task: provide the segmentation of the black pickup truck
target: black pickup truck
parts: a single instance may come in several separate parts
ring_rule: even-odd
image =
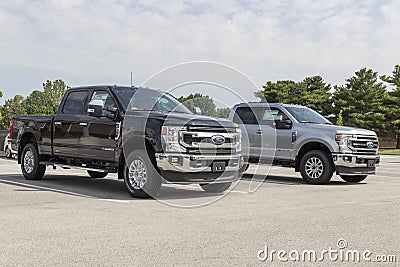
[[[240,155],[241,145],[241,132],[237,125],[227,120],[212,118],[194,114],[170,95],[164,92],[147,88],[114,86],[92,86],[68,89],[55,116],[18,116],[13,118],[10,131],[13,141],[16,145],[18,153],[18,161],[25,179],[38,180],[43,177],[47,166],[60,167],[65,169],[74,168],[86,170],[92,178],[103,178],[109,173],[118,173],[118,178],[123,179],[128,192],[134,197],[149,197],[157,194],[163,182],[172,183],[197,183],[207,192],[224,192],[238,177],[238,173],[242,160]]]

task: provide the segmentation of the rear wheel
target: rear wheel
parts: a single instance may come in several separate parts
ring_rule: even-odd
[[[332,160],[326,152],[318,150],[313,150],[306,153],[303,157],[300,162],[300,171],[303,178],[307,183],[314,184],[325,184],[329,182],[333,174],[334,170],[334,165]]]
[[[228,183],[218,183],[204,184],[200,184],[201,188],[205,191],[211,193],[221,193],[225,191],[231,186],[231,182],[226,182]]]
[[[144,198],[153,197],[158,194],[161,187],[161,179],[160,175],[156,169],[155,170],[154,158],[152,154],[148,154],[146,150],[142,149],[131,152],[126,161],[124,172],[124,182],[125,186],[132,197],[139,198]]]
[[[347,182],[357,183],[362,181],[366,179],[367,177],[367,175],[353,175],[355,176],[347,175],[340,175],[341,178]]]
[[[105,172],[89,171],[87,171],[90,176],[90,177],[95,178],[103,178],[107,176],[109,174]]]
[[[11,158],[12,157],[12,153],[9,147],[7,145],[5,152],[6,159],[7,158]]]
[[[21,169],[24,177],[28,180],[39,180],[44,176],[46,169],[46,165],[40,165],[39,162],[39,157],[37,149],[35,145],[31,143],[28,143],[23,149],[21,159]]]

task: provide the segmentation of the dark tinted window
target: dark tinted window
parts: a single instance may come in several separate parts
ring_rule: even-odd
[[[134,94],[135,94],[137,89],[135,88],[118,88],[114,91],[117,97],[120,101],[123,106],[124,109],[126,110],[128,107]]]
[[[64,104],[63,111],[63,113],[70,114],[84,114],[84,110],[87,96],[87,91],[76,91],[68,94],[67,98]]]
[[[255,109],[249,108],[251,107],[240,107],[236,109],[233,121],[238,124],[258,124],[255,112],[256,112]]]

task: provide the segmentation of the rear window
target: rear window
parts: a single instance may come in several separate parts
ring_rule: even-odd
[[[256,114],[254,114],[255,110],[254,108],[246,107],[240,107],[236,109],[234,116],[233,121],[238,124],[258,124]]]
[[[70,92],[67,96],[62,112],[66,114],[83,114],[86,112],[84,112],[86,100],[88,93],[87,91],[73,91],[75,92]]]

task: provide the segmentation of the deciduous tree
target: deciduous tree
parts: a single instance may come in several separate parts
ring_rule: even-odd
[[[47,80],[43,85],[44,93],[49,96],[50,102],[49,101],[49,106],[51,106],[53,112],[49,112],[55,114],[61,101],[66,91],[69,87],[65,84],[65,82],[60,79],[58,79],[54,81]]]
[[[297,82],[289,80],[279,81],[275,82],[269,81],[263,86],[263,90],[256,92],[255,95],[260,98],[262,102],[265,101],[271,103],[296,104],[307,106],[317,111],[325,116],[331,115],[332,111],[331,86],[325,82],[321,76],[312,76],[304,79],[303,81]]]
[[[216,112],[216,106],[213,101],[213,99],[208,96],[203,96],[202,94],[196,93],[194,94],[190,94],[189,96],[183,97],[178,98],[179,101],[184,104],[187,108],[193,112],[195,112],[195,107],[199,107],[201,110],[203,115],[210,116],[215,116]]]
[[[8,129],[10,120],[15,116],[23,115],[27,115],[25,108],[24,102],[24,98],[20,95],[15,95],[13,98],[6,100],[4,105],[1,108],[2,118],[0,122],[0,125],[2,129]]]
[[[54,99],[52,99],[50,95],[46,93],[41,91],[35,90],[25,99],[25,109],[27,114],[33,116],[39,116],[54,115]]]

